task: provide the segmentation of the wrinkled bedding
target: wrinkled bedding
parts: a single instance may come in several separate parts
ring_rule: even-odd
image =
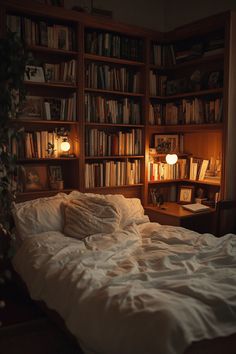
[[[63,233],[56,231],[44,232],[32,237],[27,238],[14,256],[13,265],[26,284],[33,299],[44,301],[48,307],[55,310],[63,317],[68,328],[77,338],[87,354],[182,354],[191,342],[203,339],[229,335],[236,332],[236,236],[230,234],[218,239],[209,234],[201,235],[188,229],[160,225],[156,223],[144,222],[139,225],[133,224],[108,234],[95,234],[82,240],[66,237]]]

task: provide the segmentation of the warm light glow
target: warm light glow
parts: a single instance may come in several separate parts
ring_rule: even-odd
[[[178,159],[178,156],[175,154],[167,154],[166,157],[166,162],[170,165],[172,165],[176,163]]]
[[[68,139],[64,138],[61,144],[61,150],[64,152],[68,152],[70,149],[70,143],[66,140]]]

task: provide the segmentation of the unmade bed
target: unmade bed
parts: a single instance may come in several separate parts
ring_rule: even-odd
[[[25,283],[32,298],[44,302],[49,309],[53,309],[63,318],[68,329],[76,338],[85,353],[90,354],[183,354],[193,342],[236,334],[236,236],[232,234],[217,238],[209,234],[200,234],[180,227],[164,226],[149,221],[139,200],[133,198],[127,199],[120,195],[104,196],[73,192],[69,195],[62,194],[49,198],[45,198],[17,204],[13,211],[16,227],[17,248],[12,262],[16,271]]]

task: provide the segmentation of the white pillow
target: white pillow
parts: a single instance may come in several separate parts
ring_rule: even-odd
[[[121,212],[121,226],[123,227],[129,225],[133,222],[137,224],[149,221],[146,219],[148,219],[144,214],[144,209],[139,198],[126,198],[122,195],[106,195],[105,198],[106,200],[111,201],[117,206],[120,208]]]
[[[104,199],[114,204],[120,209],[121,213],[121,227],[127,226],[133,223],[139,224],[142,223],[149,221],[148,215],[144,215],[144,209],[139,198],[127,198],[120,194],[114,194],[116,195],[108,194],[108,195],[88,193],[82,193],[78,191],[72,191],[69,195],[69,199],[80,199],[89,197],[93,197],[97,198]]]
[[[28,201],[22,203],[14,204],[12,212],[18,236],[20,237],[21,241],[28,236],[48,231],[58,231],[62,232],[64,224],[62,209],[62,202],[68,200],[68,195],[64,193],[60,193],[52,197],[40,198]]]
[[[64,204],[65,210],[65,222],[64,233],[69,236],[81,239],[85,238],[87,236],[99,233],[111,233],[115,231],[119,228],[120,224],[121,217],[121,213],[118,207],[113,203],[108,201],[103,198],[98,197],[94,196],[87,196],[83,195],[85,196],[79,199],[74,199]]]

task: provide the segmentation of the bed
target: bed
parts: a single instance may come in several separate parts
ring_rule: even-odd
[[[217,238],[209,234],[200,234],[180,227],[166,226],[150,222],[138,198],[127,198],[120,195],[105,195],[85,194],[75,191],[68,195],[61,193],[55,196],[16,204],[13,211],[16,228],[16,250],[12,262],[14,268],[26,285],[31,297],[35,300],[44,302],[48,308],[56,311],[63,319],[68,329],[76,337],[85,354],[155,354],[210,353],[212,342],[215,346],[212,353],[220,353],[218,343],[231,344],[226,353],[235,353],[236,313],[236,236],[232,234]],[[205,349],[197,345],[205,343]]]

